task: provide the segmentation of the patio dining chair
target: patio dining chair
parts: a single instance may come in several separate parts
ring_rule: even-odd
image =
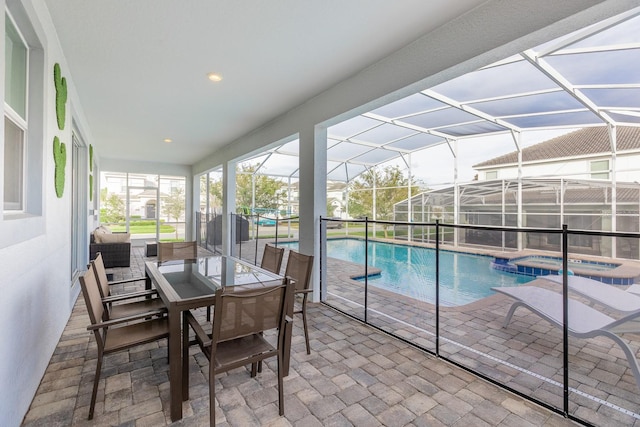
[[[167,317],[156,317],[164,312],[160,310],[140,313],[131,316],[114,319],[110,318],[105,311],[100,295],[99,287],[94,272],[90,268],[80,279],[82,291],[91,323],[86,329],[94,332],[98,350],[97,362],[88,419],[93,419],[97,392],[104,355],[168,337],[169,333]]]
[[[176,260],[197,259],[197,242],[193,241],[187,241],[185,242],[158,242],[158,254],[157,258],[159,262],[162,262],[172,260]]]
[[[285,272],[285,276],[292,279],[295,285],[295,296],[301,296],[302,300],[298,309],[294,308],[293,314],[300,314],[302,315],[307,354],[310,354],[310,346],[308,330],[307,315],[306,317],[308,295],[313,291],[310,287],[311,283],[311,274],[313,266],[313,255],[307,255],[291,250],[290,250]]]
[[[265,244],[262,258],[260,267],[275,274],[279,274],[281,268],[285,247],[278,247],[267,244]]]
[[[102,302],[105,307],[104,316],[104,320],[130,316],[138,313],[156,310],[166,310],[164,303],[159,297],[156,290],[144,290],[128,293],[123,293],[112,295],[110,287],[114,284],[120,284],[144,280],[144,278],[139,278],[124,280],[116,282],[109,282],[106,273],[101,254],[99,252],[96,259],[91,261],[90,268],[94,273],[100,293]]]
[[[189,338],[188,327],[194,331],[197,342],[209,361],[210,417],[210,425],[215,426],[215,376],[233,369],[251,364],[252,368],[251,377],[255,375],[256,364],[268,358],[277,357],[277,366],[279,409],[279,414],[284,416],[283,369],[283,359],[290,350],[285,339],[285,324],[292,321],[286,314],[292,296],[293,282],[287,278],[279,284],[262,287],[249,286],[245,288],[241,285],[224,287],[216,291],[214,317],[210,336],[206,332],[189,310],[183,312],[183,323],[187,329],[183,335],[183,381],[187,381],[186,388],[188,389]],[[277,330],[277,341],[275,346],[263,337],[263,332]]]

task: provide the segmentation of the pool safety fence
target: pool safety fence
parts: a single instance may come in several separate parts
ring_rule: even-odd
[[[615,309],[615,293],[624,292],[625,304],[640,301],[640,296],[628,290],[640,289],[640,256],[628,256],[640,252],[640,234],[572,229],[565,225],[560,228],[503,227],[463,224],[374,221],[365,218],[344,220],[321,217],[319,223],[319,258],[314,265],[319,269],[321,302],[351,317],[378,329],[520,396],[585,425],[609,425],[613,420],[620,425],[640,424],[640,385],[632,365],[640,347],[640,329],[635,321],[611,331],[608,326],[630,315]],[[259,263],[264,244],[298,249],[298,217],[264,219],[259,216],[237,214],[230,217],[234,245],[230,245],[230,253],[252,263]],[[599,283],[603,296],[599,302],[587,299],[568,285],[573,276]],[[506,290],[520,287],[541,287],[548,301],[519,301],[491,288]],[[203,241],[220,250],[222,245],[211,235],[223,218],[208,218],[201,227]],[[329,243],[340,239],[349,241],[363,257],[358,261],[348,260]],[[381,287],[378,282],[389,275],[389,262],[398,271],[405,270],[411,274],[391,280],[391,287]],[[481,288],[491,291],[471,302],[456,302],[458,296]],[[465,255],[482,258],[482,263],[464,268]],[[537,278],[545,275],[563,278],[559,281]],[[393,245],[392,249],[376,247],[377,242]],[[384,349],[371,347],[371,352],[380,352],[383,363]],[[311,346],[313,351],[313,330],[311,326]],[[429,248],[429,253],[414,248]],[[406,292],[414,286],[418,291]]]
[[[442,224],[438,221],[431,223],[399,223],[391,221],[344,220],[341,228],[326,226],[330,219],[320,218],[320,279],[321,301],[333,308],[549,409],[585,425],[604,425],[614,419],[623,426],[640,422],[640,379],[636,357],[640,344],[640,329],[634,321],[635,315],[618,311],[614,300],[624,291],[624,300],[639,303],[635,309],[640,318],[640,294],[631,293],[640,274],[640,263],[636,260],[588,255],[580,251],[596,239],[610,249],[622,238],[638,247],[640,234],[569,229],[566,225],[559,229],[502,227]],[[492,292],[484,298],[462,305],[450,305],[449,296],[481,285],[496,289],[524,288],[532,299],[515,300],[500,292]],[[492,245],[465,244],[460,238],[463,231],[482,232],[492,241],[509,239],[517,243],[515,248],[497,248]],[[410,234],[412,227],[431,228],[430,242],[412,241],[389,234],[385,238],[383,230],[402,225]],[[346,261],[331,243],[336,239],[355,240],[364,254],[362,262]],[[574,276],[597,283],[602,298],[598,303],[586,298],[568,285]],[[392,263],[412,273],[397,280],[395,288],[383,288],[375,284]],[[450,253],[471,254],[486,258],[486,264],[456,276],[456,270],[469,269]],[[495,269],[495,265],[512,266],[497,272],[505,277],[518,276],[524,283],[503,282],[487,274],[485,269]],[[423,288],[419,296],[407,294],[405,281]],[[402,249],[383,251],[371,242],[391,243]],[[415,248],[429,248],[433,255],[417,255]],[[534,242],[545,249],[524,249],[529,242]],[[543,276],[561,276],[561,280],[545,280]],[[542,301],[534,300],[537,294],[545,295]],[[610,330],[609,325],[624,322],[618,327]],[[434,263],[427,269],[423,263]]]

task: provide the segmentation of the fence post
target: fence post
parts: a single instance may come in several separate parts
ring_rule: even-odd
[[[255,240],[254,261],[254,265],[257,265],[257,261],[258,243],[258,236],[257,233],[254,240]],[[251,221],[249,215],[247,215],[247,221],[248,223]]]
[[[325,301],[327,291],[328,283],[326,283],[326,259],[324,251],[324,245],[326,242],[326,228],[323,222],[323,218],[324,217],[320,216],[319,227],[319,255],[320,261],[319,265],[320,293],[319,297],[320,301]],[[290,217],[289,218],[289,224],[290,222]]]
[[[440,333],[439,322],[440,318],[439,311],[440,304],[439,303],[439,251],[440,229],[439,221],[440,220],[436,219],[435,228],[436,228],[435,233],[436,238],[435,245],[435,303],[436,322],[435,329],[436,327],[435,340],[435,352],[437,357],[440,357],[439,350],[439,341]]]
[[[365,263],[364,267],[365,279],[365,286],[364,307],[364,322],[368,324],[368,264],[368,217],[365,217]],[[375,231],[375,226],[374,229]]]
[[[568,321],[569,317],[568,312],[568,230],[567,224],[562,224],[562,255],[563,289],[562,295],[563,301],[563,409],[565,416],[568,415],[569,407],[569,348]]]

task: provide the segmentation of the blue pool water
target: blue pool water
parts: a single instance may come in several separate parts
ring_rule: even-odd
[[[369,277],[368,284],[428,302],[435,302],[435,249],[380,242],[369,242],[369,265],[381,269],[381,274]],[[486,297],[494,293],[490,288],[498,286],[515,286],[530,281],[534,277],[507,273],[493,269],[491,265],[493,257],[467,254],[449,251],[440,251],[440,304],[446,306],[455,306],[467,304]],[[331,239],[327,241],[327,256],[364,265],[365,245],[364,240],[348,239]],[[279,243],[277,245],[297,249],[298,242]]]

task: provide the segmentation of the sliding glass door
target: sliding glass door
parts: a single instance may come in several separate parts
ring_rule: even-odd
[[[140,246],[149,241],[185,241],[185,177],[180,177],[148,174],[102,172],[101,177],[101,197],[100,218],[101,224],[107,225],[113,232],[129,232],[131,236],[131,241],[134,246]]]

